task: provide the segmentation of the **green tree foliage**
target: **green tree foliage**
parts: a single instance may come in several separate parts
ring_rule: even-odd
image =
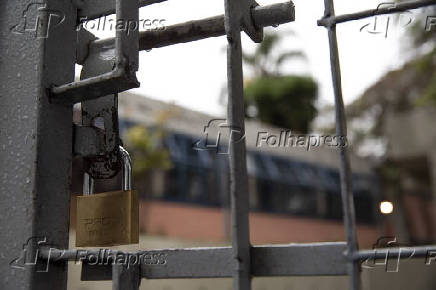
[[[422,75],[428,82],[418,89],[422,89],[421,96],[416,104],[419,105],[436,105],[436,87],[435,83],[436,79],[436,72],[434,69],[436,61],[436,28],[434,24],[434,16],[436,12],[436,6],[429,6],[416,11],[411,25],[409,26],[408,33],[412,41],[412,49],[415,49],[418,53],[417,59],[413,61],[416,65],[417,73]],[[423,48],[427,48],[428,49],[423,49],[429,51],[428,48],[432,48],[429,52],[422,55],[418,52]],[[405,1],[397,1],[401,3]],[[428,75],[432,75],[429,79]]]
[[[309,129],[310,124],[317,113],[315,102],[317,98],[317,83],[310,77],[305,76],[285,75],[281,73],[281,68],[288,59],[305,58],[304,54],[300,51],[287,51],[280,53],[273,53],[282,38],[279,34],[265,34],[263,42],[258,46],[252,54],[243,54],[244,61],[247,65],[251,66],[254,72],[254,77],[246,83],[244,92],[248,118],[256,118],[279,127],[289,128],[302,133],[306,133]]]
[[[422,89],[421,95],[415,104],[424,106],[429,105],[436,105],[436,49],[433,49],[432,51],[418,59],[414,61],[415,68],[417,72],[420,76],[420,78],[425,80],[425,83]]]
[[[304,133],[308,132],[310,123],[317,114],[317,110],[314,104],[317,96],[317,85],[311,77],[293,76],[273,76],[269,77],[264,77],[256,79],[248,83],[245,90],[246,106],[248,107],[254,105],[258,110],[258,118],[263,121],[280,127],[289,128],[296,131]]]
[[[294,50],[284,52],[276,54],[273,54],[274,49],[276,48],[282,39],[280,35],[276,33],[266,33],[264,37],[263,41],[257,46],[253,54],[243,53],[243,59],[245,63],[252,67],[255,73],[256,78],[266,77],[270,77],[276,75],[280,75],[280,70],[285,61],[292,59],[300,58],[304,59],[306,58],[303,52]],[[292,32],[289,34],[293,34]]]
[[[127,148],[131,155],[133,160],[133,175],[136,176],[142,175],[152,169],[170,169],[172,166],[168,150],[163,146],[163,142],[165,135],[164,123],[170,116],[171,112],[162,112],[157,118],[155,126],[149,128],[142,126],[134,126],[128,130],[124,138]]]

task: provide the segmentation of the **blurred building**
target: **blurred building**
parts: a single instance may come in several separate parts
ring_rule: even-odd
[[[128,128],[137,125],[153,128],[159,115],[163,113],[168,117],[164,125],[166,133],[164,145],[169,151],[173,166],[169,171],[153,170],[142,178],[136,178],[134,182],[141,195],[141,229],[147,233],[194,240],[217,241],[229,240],[230,230],[230,223],[228,211],[229,202],[228,157],[225,153],[228,137],[218,126],[212,127],[214,117],[170,104],[125,92],[119,99],[120,129],[125,132]],[[251,213],[250,217],[251,237],[253,243],[277,243],[344,240],[344,234],[338,165],[338,150],[322,146],[308,148],[298,147],[270,146],[264,142],[259,146],[259,136],[274,135],[279,137],[283,130],[253,121],[247,121],[245,135],[247,146],[247,165],[248,169]],[[377,239],[378,204],[382,198],[377,179],[369,163],[351,155],[354,192],[359,238],[363,246],[370,247]],[[207,142],[214,142],[219,133],[221,137],[220,148],[208,150],[193,150],[195,146],[209,138]]]
[[[409,62],[399,69],[389,72],[376,83],[365,91],[361,98],[357,100],[347,108],[348,114],[356,120],[361,122],[368,121],[368,116],[373,126],[366,134],[380,139],[384,145],[384,152],[379,164],[383,190],[388,198],[393,201],[395,209],[387,224],[388,231],[404,243],[419,244],[433,244],[436,240],[436,219],[434,198],[436,194],[436,132],[434,125],[436,118],[436,107],[429,96],[434,82],[433,73],[435,69],[434,53],[432,52],[415,60]]]
[[[389,140],[387,155],[388,160],[399,170],[400,182],[391,189],[394,195],[398,194],[402,196],[398,200],[402,203],[405,229],[401,229],[397,225],[397,231],[402,230],[402,235],[413,243],[418,244],[432,244],[436,239],[436,219],[434,197],[436,193],[436,131],[433,127],[436,120],[436,109],[431,107],[424,108],[420,107],[406,112],[396,113],[391,113],[386,119],[385,130],[387,139]]]
[[[216,150],[193,150],[194,145],[205,138],[205,126],[209,137],[216,137],[220,128],[206,127],[214,117],[174,105],[132,94],[124,93],[119,99],[120,128],[123,132],[136,125],[154,128],[162,113],[168,117],[164,123],[165,131],[164,146],[168,149],[173,167],[166,171],[154,169],[134,179],[134,188],[140,192],[140,223],[142,231],[139,245],[130,245],[131,249],[163,248],[204,246],[219,246],[228,244],[230,240],[230,218],[229,213],[227,155],[218,154]],[[337,149],[322,147],[305,148],[291,147],[256,146],[258,132],[280,135],[281,130],[258,122],[246,121],[247,158],[251,209],[250,218],[251,240],[253,244],[334,241],[345,241],[340,194]],[[379,202],[387,197],[381,189],[379,177],[367,161],[352,155],[351,160],[359,242],[362,248],[371,248],[379,238],[386,235],[384,227],[387,218],[379,213]],[[423,260],[401,261],[401,272],[387,273],[384,265],[362,269],[363,289],[384,289],[391,287],[398,289],[409,289],[414,286],[420,289],[432,289],[434,285],[434,266],[426,266]],[[253,279],[253,290],[273,289],[349,289],[348,276],[338,277],[281,277]],[[176,289],[231,289],[231,279],[166,279],[160,280],[142,280],[141,289],[171,290]],[[80,282],[80,266],[72,265],[69,269],[69,289],[105,289],[111,285],[107,282]],[[80,193],[82,176],[76,166],[73,179],[73,192]],[[119,182],[104,180],[99,187],[119,187]],[[74,221],[74,203],[72,205],[72,221]],[[74,247],[74,238],[71,234],[71,247]],[[225,135],[222,144],[228,143]],[[225,148],[218,153],[225,153]]]

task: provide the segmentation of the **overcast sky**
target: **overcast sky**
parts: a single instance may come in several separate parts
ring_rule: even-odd
[[[132,90],[137,93],[157,99],[171,102],[196,110],[215,115],[222,115],[226,110],[219,102],[219,94],[226,81],[226,72],[225,37],[219,37],[195,42],[140,52],[140,69],[137,75],[142,87]],[[365,24],[373,24],[373,20],[367,19],[338,25],[338,36],[344,98],[347,104],[356,98],[386,72],[402,65],[407,52],[407,41],[403,34],[406,29],[401,24],[408,20],[391,17],[387,38],[384,33],[374,34],[366,30],[360,31]],[[295,0],[296,12],[296,21],[273,29],[284,34],[285,38],[276,52],[292,49],[300,49],[308,56],[308,62],[290,61],[284,65],[284,72],[311,74],[320,84],[320,104],[333,103],[328,44],[326,28],[316,26],[316,22],[323,14],[323,0],[311,1]],[[223,14],[223,0],[184,0],[182,1],[172,1],[141,8],[140,19],[164,19],[166,25]],[[340,14],[375,8],[383,1],[368,0],[364,1],[348,0],[335,0],[336,14]],[[252,51],[255,46],[247,36],[243,35],[243,46],[246,51]],[[387,16],[379,16],[377,30],[384,32]],[[92,31],[100,37],[110,36],[110,31]],[[258,0],[259,4],[264,5],[279,2],[268,0]],[[244,77],[250,78],[250,70],[246,68]],[[297,35],[290,35],[289,30],[295,31]]]

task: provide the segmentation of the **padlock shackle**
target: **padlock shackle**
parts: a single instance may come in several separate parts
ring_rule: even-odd
[[[123,165],[122,170],[122,190],[131,190],[131,185],[132,187],[131,180],[131,176],[132,170],[131,159],[129,153],[121,146],[119,146],[122,161]]]
[[[83,190],[83,195],[90,195],[94,193],[94,179],[86,172],[84,173]]]
[[[131,190],[131,185],[132,187],[131,181],[132,177],[131,176],[132,170],[131,159],[129,153],[121,146],[119,146],[120,154],[122,162],[122,190],[124,191]],[[84,173],[83,188],[83,195],[90,195],[94,194],[94,179],[86,172]]]

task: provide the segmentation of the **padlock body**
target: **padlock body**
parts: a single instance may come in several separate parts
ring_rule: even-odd
[[[116,246],[114,245],[135,244],[139,242],[139,214],[138,195],[136,191],[132,190],[126,191],[117,191],[80,196],[77,197],[76,243],[76,247]]]

